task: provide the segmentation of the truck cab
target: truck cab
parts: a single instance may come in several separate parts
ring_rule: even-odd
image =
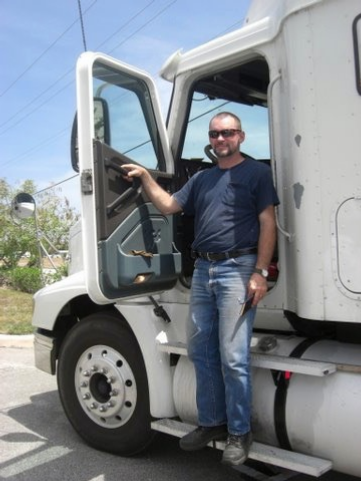
[[[71,245],[72,265],[69,277],[36,293],[34,313],[36,363],[39,368],[58,376],[59,393],[66,413],[77,432],[94,447],[123,454],[134,454],[147,446],[156,430],[180,436],[196,422],[194,371],[187,357],[186,327],[193,263],[190,253],[193,236],[193,219],[183,214],[164,216],[151,204],[137,179],[130,184],[124,177],[123,164],[136,163],[145,166],[160,185],[170,193],[177,191],[197,171],[214,167],[215,158],[207,142],[208,121],[216,112],[227,110],[239,116],[246,134],[243,154],[270,165],[280,202],[277,212],[278,239],[269,280],[269,292],[258,307],[252,349],[255,388],[253,426],[256,443],[250,455],[262,460],[260,444],[280,450],[272,462],[282,466],[289,452],[297,451],[300,457],[292,469],[318,475],[332,467],[346,473],[361,475],[356,448],[361,445],[361,427],[356,407],[361,397],[361,272],[356,263],[361,256],[361,194],[359,154],[361,150],[361,70],[360,66],[361,10],[358,0],[343,2],[335,0],[254,1],[242,28],[185,53],[177,52],[162,66],[161,77],[173,84],[169,115],[165,124],[155,81],[145,72],[95,51],[82,54],[77,65],[77,119],[72,138],[72,165],[79,173],[82,207],[81,224],[74,228]],[[337,392],[337,399],[326,405],[323,398]],[[335,441],[330,434],[337,428],[340,437]]]

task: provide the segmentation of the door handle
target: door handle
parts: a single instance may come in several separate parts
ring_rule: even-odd
[[[141,183],[140,179],[133,177],[131,186],[126,190],[112,202],[106,206],[106,211],[107,217],[118,207],[125,201],[134,194],[135,191],[140,187]],[[113,160],[105,157],[104,162],[106,169],[110,169],[114,170],[124,176],[127,176],[128,172],[120,165]]]

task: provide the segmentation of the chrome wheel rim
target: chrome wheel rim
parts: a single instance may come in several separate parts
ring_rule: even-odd
[[[85,351],[80,357],[75,370],[75,385],[79,403],[87,415],[97,424],[103,427],[111,429],[118,428],[127,423],[133,414],[136,407],[137,397],[137,391],[135,378],[132,369],[124,357],[111,347],[104,345],[95,345]]]

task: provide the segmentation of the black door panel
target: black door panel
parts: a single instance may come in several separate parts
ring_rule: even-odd
[[[99,258],[99,283],[104,295],[110,299],[133,295],[139,295],[167,289],[174,285],[181,271],[181,254],[177,251],[173,242],[173,217],[163,215],[150,203],[145,194],[138,179],[131,183],[123,178],[121,166],[127,163],[135,163],[130,159],[98,141],[94,141],[94,176],[97,216],[97,237]],[[163,188],[171,187],[172,175],[157,171],[150,171]]]

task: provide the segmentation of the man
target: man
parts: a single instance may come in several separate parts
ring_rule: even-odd
[[[254,318],[257,304],[267,293],[267,270],[273,255],[276,239],[276,228],[274,207],[278,202],[269,167],[242,155],[239,149],[245,138],[240,119],[230,112],[221,112],[211,119],[209,127],[209,141],[218,160],[217,165],[194,175],[180,191],[170,195],[161,188],[144,168],[133,165],[124,165],[129,177],[140,177],[146,193],[157,208],[166,215],[182,211],[195,217],[195,239],[192,246],[196,261],[192,282],[188,336],[188,354],[195,367],[197,387],[198,428],[181,439],[180,446],[186,450],[195,450],[203,448],[212,440],[227,439],[222,461],[226,465],[240,465],[247,459],[251,441],[251,403],[250,346]],[[240,310],[241,304],[251,298],[252,308],[241,316]]]

